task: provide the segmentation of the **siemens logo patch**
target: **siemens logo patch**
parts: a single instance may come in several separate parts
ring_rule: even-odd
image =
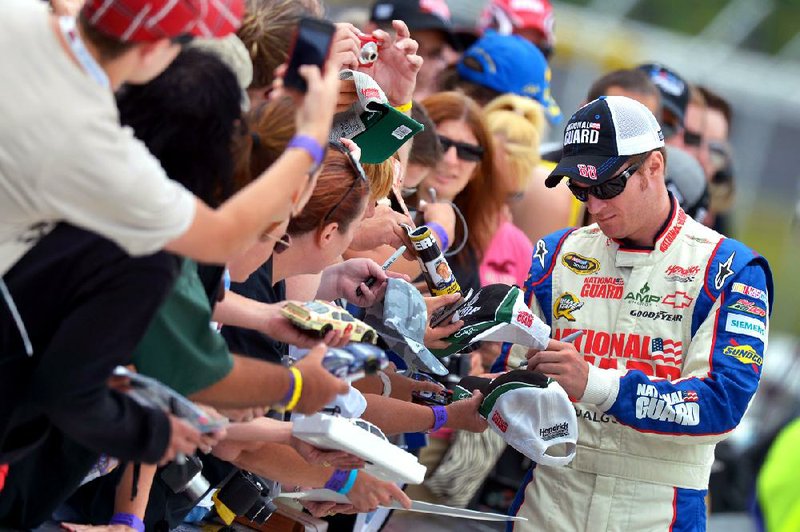
[[[757,319],[739,314],[730,313],[727,317],[726,326],[725,330],[728,332],[742,334],[756,338],[764,342],[767,337],[767,331],[764,322]]]

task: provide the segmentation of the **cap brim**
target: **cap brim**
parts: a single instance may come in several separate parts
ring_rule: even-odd
[[[565,177],[577,182],[591,186],[602,183],[612,177],[626,161],[630,158],[626,156],[584,156],[579,155],[575,156],[563,157],[556,167],[545,180],[545,186],[549,188],[555,187]],[[578,165],[584,165],[587,167],[594,167],[596,176],[594,179],[581,175]],[[588,173],[585,169],[583,173]]]
[[[562,114],[560,108],[555,100],[552,96],[547,96],[542,103],[545,111],[546,116],[551,125],[555,125],[559,123],[562,118]]]
[[[369,105],[371,112],[382,108],[382,115],[380,119],[369,125],[365,131],[353,137],[354,142],[358,144],[362,151],[361,158],[361,163],[374,164],[381,163],[390,157],[404,144],[423,129],[422,125],[409,116],[398,111],[389,105],[373,103]]]

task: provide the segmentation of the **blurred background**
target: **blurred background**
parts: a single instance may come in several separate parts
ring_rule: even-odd
[[[730,101],[734,115],[731,127],[736,198],[730,217],[730,236],[743,242],[770,260],[775,284],[769,348],[766,356],[761,387],[743,422],[726,442],[719,445],[711,486],[712,529],[749,530],[752,526],[742,516],[751,502],[753,480],[770,442],[786,421],[800,414],[800,304],[800,283],[795,278],[800,268],[800,191],[796,144],[800,136],[800,6],[799,0],[670,0],[554,0],[556,45],[552,60],[552,93],[567,117],[581,104],[590,84],[605,72],[649,62],[660,62],[681,74],[689,82],[706,86]],[[455,28],[466,30],[473,28],[486,2],[481,0],[448,0]],[[367,20],[370,2],[326,0],[331,18],[361,24]],[[503,456],[492,480],[502,483],[518,466]],[[558,141],[562,133],[560,126],[549,131],[550,140]]]

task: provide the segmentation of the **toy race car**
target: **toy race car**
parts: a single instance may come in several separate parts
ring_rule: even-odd
[[[354,381],[375,373],[389,366],[389,359],[385,352],[379,347],[363,343],[351,343],[342,348],[329,348],[322,360],[323,367],[338,378],[349,381]],[[309,350],[299,350],[291,358],[301,359],[307,354]]]
[[[296,326],[303,329],[316,332],[323,338],[329,332],[335,330],[345,333],[351,332],[351,341],[358,342],[377,343],[378,336],[375,329],[350,315],[346,310],[320,300],[315,300],[300,304],[289,302],[281,310],[282,314]]]

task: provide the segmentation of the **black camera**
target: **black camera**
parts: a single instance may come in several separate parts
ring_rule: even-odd
[[[270,494],[275,488],[274,484],[246,471],[239,470],[221,487],[216,496],[217,500],[228,508],[232,513],[245,518],[257,524],[264,524],[277,509],[273,503]]]
[[[176,494],[182,494],[191,501],[199,501],[210,489],[210,483],[201,475],[203,464],[197,456],[193,455],[171,462],[161,470],[160,475],[165,484]]]

